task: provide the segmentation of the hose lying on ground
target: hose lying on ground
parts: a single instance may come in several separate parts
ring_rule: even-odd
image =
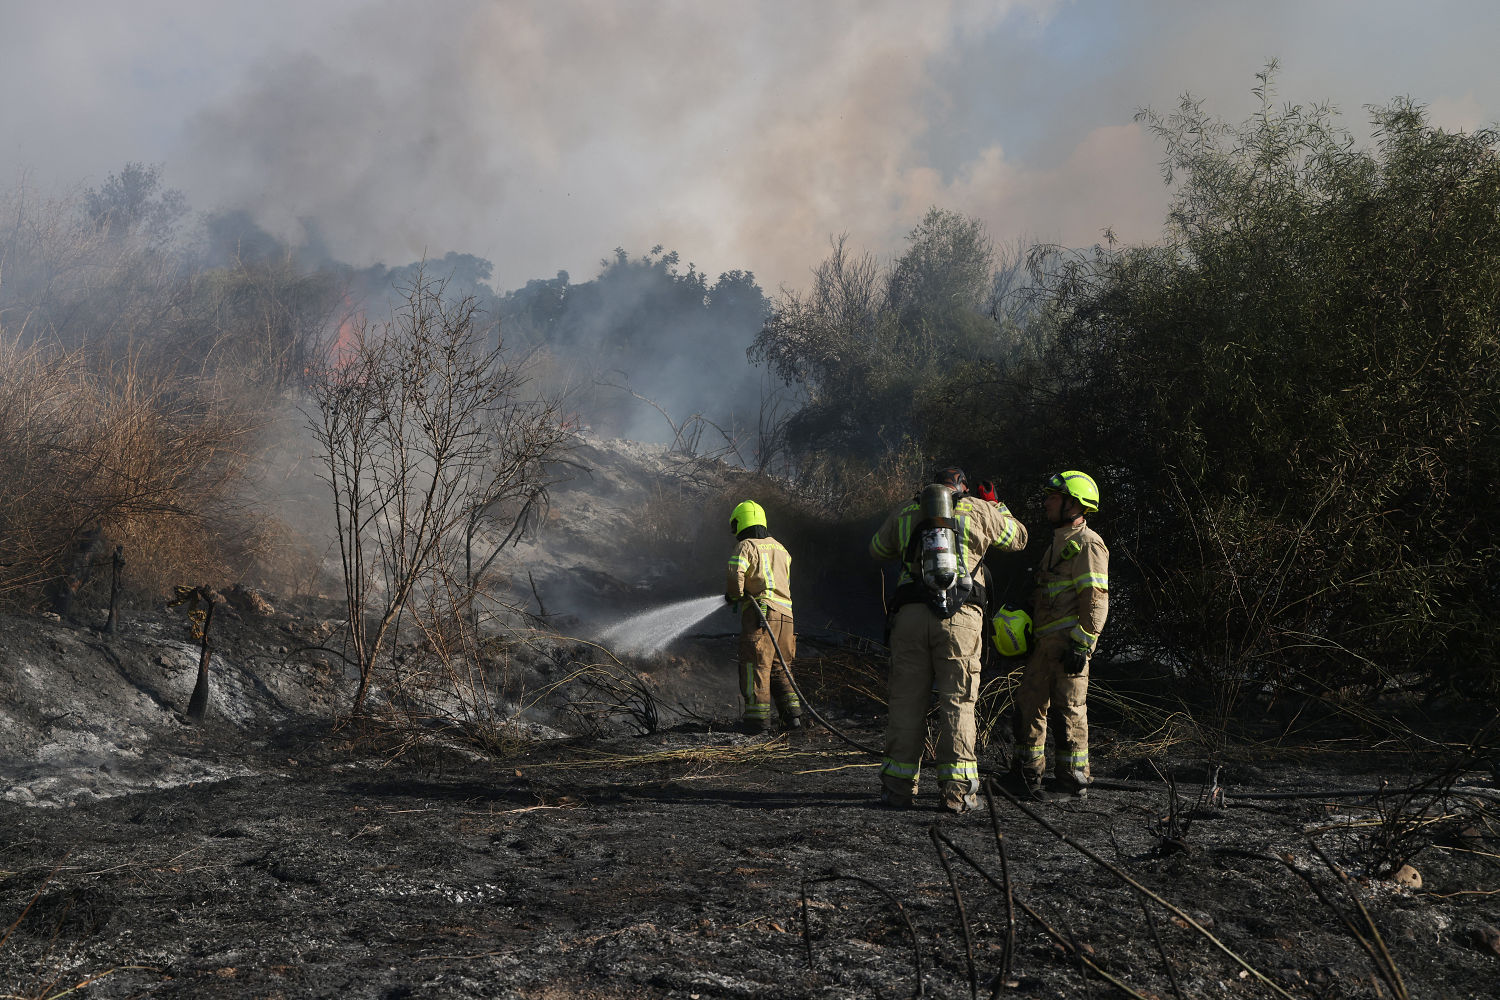
[[[791,687],[809,714],[835,737],[854,748],[877,757],[883,756],[881,752],[861,743],[846,735],[821,715],[817,711],[798,685],[795,676],[776,639],[775,632],[770,627],[764,611],[759,602],[751,598],[751,603],[755,607],[760,618],[762,627],[766,629],[774,650],[785,672]]]

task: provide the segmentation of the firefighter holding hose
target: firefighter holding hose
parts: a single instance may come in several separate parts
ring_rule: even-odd
[[[881,772],[882,804],[894,808],[911,808],[918,792],[920,765],[926,734],[925,717],[934,691],[937,698],[936,775],[941,791],[940,808],[957,814],[976,808],[979,777],[976,749],[975,705],[979,694],[985,597],[980,564],[987,550],[1018,551],[1026,547],[1027,530],[1002,503],[968,495],[964,471],[950,466],[934,472],[918,497],[891,512],[872,539],[868,549],[876,560],[901,562],[899,581],[894,595],[890,635],[889,714]]]
[[[730,526],[738,543],[727,564],[725,599],[741,616],[741,632],[738,647],[741,692],[744,700],[743,731],[752,735],[767,733],[773,728],[772,698],[787,730],[801,728],[802,704],[777,656],[777,646],[788,663],[795,655],[795,637],[789,580],[791,557],[786,548],[769,534],[765,512],[760,504],[749,500],[739,503],[732,512]]]

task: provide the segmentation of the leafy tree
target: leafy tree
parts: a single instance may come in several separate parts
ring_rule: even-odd
[[[980,221],[952,212],[945,212],[934,207],[908,236],[909,248],[895,263],[888,278],[887,300],[900,322],[909,327],[942,322],[962,322],[981,313],[985,297],[992,283],[995,261],[993,246]]]
[[[1272,65],[1260,78],[1261,110],[1244,124],[1227,125],[1187,98],[1172,115],[1141,114],[1167,148],[1166,177],[1176,185],[1168,244],[1054,257],[1049,274],[1059,321],[1057,348],[1029,381],[1024,406],[1045,439],[1099,472],[1158,626],[1153,637],[1180,665],[1215,679],[1231,701],[1238,683],[1257,678],[1323,687],[1359,682],[1378,686],[1423,672],[1445,682],[1497,677],[1497,638],[1488,620],[1500,587],[1495,480],[1500,467],[1500,385],[1493,360],[1500,348],[1500,169],[1496,132],[1450,133],[1428,125],[1422,109],[1406,100],[1372,110],[1377,145],[1358,149],[1331,108],[1275,104]]]
[[[242,263],[262,261],[287,255],[289,249],[285,243],[259,226],[247,211],[240,210],[209,213],[204,220],[205,262],[208,267],[231,267]]]
[[[161,245],[168,241],[188,209],[185,197],[179,190],[161,188],[161,169],[159,165],[147,166],[137,162],[126,163],[119,173],[110,175],[101,188],[88,190],[84,196],[84,209],[94,225],[114,239],[118,240],[139,232],[151,245]]]
[[[100,360],[115,361],[138,349],[133,343],[150,337],[175,308],[187,268],[169,241],[186,206],[178,192],[160,190],[158,169],[129,164],[98,190],[65,200],[40,200],[24,186],[0,196],[0,310],[0,321],[27,343],[52,342],[71,349],[87,345]]]
[[[752,348],[751,357],[806,394],[806,402],[789,420],[787,434],[805,476],[827,477],[835,493],[846,492],[874,468],[897,457],[921,464],[927,455],[989,464],[993,450],[966,435],[972,418],[952,405],[973,384],[993,382],[1017,358],[1016,312],[999,309],[999,296],[1015,282],[1013,266],[997,271],[997,255],[980,221],[933,207],[908,236],[908,249],[884,270],[871,255],[853,252],[844,236],[834,238],[830,254],[815,270],[810,291],[783,290]]]
[[[474,255],[449,251],[440,259],[417,262],[394,268],[374,268],[363,276],[369,285],[386,289],[398,289],[410,287],[423,274],[436,276],[443,280],[448,294],[454,296],[473,296],[479,302],[488,302],[495,296],[488,283],[493,273],[493,265],[489,260]]]

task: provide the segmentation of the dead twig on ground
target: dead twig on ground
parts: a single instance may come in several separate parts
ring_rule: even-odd
[[[160,969],[148,966],[126,965],[113,967],[102,972],[89,976],[69,987],[52,993],[53,988],[62,975],[61,966],[57,970],[56,975],[35,993],[29,996],[17,994],[0,994],[0,1000],[54,1000],[74,993],[117,972],[124,971],[147,971],[159,973]],[[47,887],[64,867],[71,850],[59,861],[38,886],[20,914],[0,937],[0,950],[4,947],[16,930],[42,897]]]
[[[63,867],[63,864],[71,853],[71,850],[63,856],[38,887],[30,900],[17,918],[6,930],[3,936],[0,936],[0,948],[4,947],[14,932],[41,897],[46,887]]]
[[[753,741],[731,745],[694,747],[637,754],[613,754],[582,749],[583,758],[532,763],[526,765],[528,771],[545,768],[562,769],[608,765],[624,767],[650,766],[668,763],[742,765],[762,763],[768,760],[783,760],[800,757],[826,757],[824,752],[792,750],[783,735],[763,742]]]
[[[568,703],[567,708],[592,730],[597,731],[603,723],[612,718],[623,715],[631,719],[644,735],[655,734],[660,728],[660,715],[656,697],[640,676],[599,667],[580,676],[580,682],[587,694]]]
[[[942,848],[944,843],[949,842],[947,836],[939,830],[938,826],[935,822],[929,829],[929,835],[948,880],[955,906],[959,916],[965,944],[965,958],[972,1000],[977,1000],[977,977],[974,960],[974,950],[971,928],[952,866]]]
[[[1397,1000],[1409,1000],[1409,994],[1399,971],[1378,929],[1364,904],[1352,890],[1347,874],[1335,864],[1315,841],[1309,839],[1309,845],[1329,869],[1349,891],[1349,895],[1358,909],[1370,936],[1369,942],[1353,928],[1353,922],[1344,917],[1346,924],[1366,948],[1376,966],[1378,972],[1387,982]]]
[[[1012,895],[1014,901],[1068,957],[1075,959],[1121,991],[1137,1000],[1150,1000],[1146,996],[1134,990],[1110,973],[1086,954],[1071,937],[1057,930],[1034,908],[1018,897]],[[1008,875],[1005,884],[996,879],[986,868],[950,839],[945,839],[945,844],[962,860],[972,868],[993,887],[1009,894]],[[992,997],[997,995],[1005,980],[999,979],[992,990]],[[1002,968],[1009,970],[1008,958],[1002,960]]]
[[[1151,833],[1159,839],[1159,848],[1186,851],[1190,848],[1185,839],[1192,822],[1191,815],[1183,816],[1181,812],[1175,779],[1172,775],[1163,773],[1153,760],[1148,760],[1153,769],[1166,785],[1168,794],[1167,813],[1165,817],[1157,816],[1152,824]]]
[[[1001,963],[1001,970],[992,990],[992,997],[996,995],[1001,987],[1010,982],[1016,935],[1015,902],[1009,871],[1008,859],[1003,835],[1000,829],[997,810],[992,795],[986,795],[989,816],[999,858],[1006,909],[1006,933]]]
[[[162,969],[155,967],[138,965],[115,966],[103,972],[92,975],[67,988],[54,992],[43,991],[32,997],[15,994],[0,994],[0,1000],[55,1000],[75,993],[115,973],[125,971],[144,971],[161,974]],[[52,988],[50,983],[47,989]]]
[[[1035,821],[1055,837],[1105,870],[1177,916],[1247,973],[1287,1000],[1294,1000],[1290,994],[1232,950],[1185,911],[1142,884],[1118,867],[1084,845],[1078,842],[990,779],[987,786],[995,789],[1022,813]]]
[[[1318,898],[1339,920],[1370,957],[1372,961],[1381,972],[1381,961],[1372,944],[1361,932],[1347,914],[1323,889],[1309,874],[1296,866],[1294,857],[1288,853],[1276,858],[1296,876],[1305,883]]]
[[[1151,934],[1152,940],[1161,959],[1175,996],[1180,1000],[1185,1000],[1178,982],[1174,968],[1162,942],[1155,918],[1148,903],[1148,899],[1142,894],[1137,893],[1138,899],[1145,917]]]

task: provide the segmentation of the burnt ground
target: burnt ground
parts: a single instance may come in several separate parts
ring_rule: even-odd
[[[316,614],[280,612],[271,621],[226,625],[207,723],[182,722],[197,655],[165,614],[138,616],[108,639],[75,624],[0,620],[0,739],[8,754],[0,828],[0,995],[26,997],[710,998],[970,996],[962,921],[970,927],[978,993],[987,997],[1005,956],[1005,896],[953,853],[959,849],[1000,880],[998,846],[988,813],[941,818],[930,786],[918,811],[890,812],[875,806],[876,761],[820,730],[754,741],[705,721],[670,717],[651,735],[621,727],[585,738],[511,741],[482,753],[442,736],[330,722],[346,678],[297,648],[327,629]],[[1252,798],[1261,793],[1395,787],[1434,773],[1448,757],[1318,731],[1317,741],[1219,748],[1226,804],[1197,803],[1207,753],[1193,741],[1145,734],[1102,708],[1095,720],[1096,775],[1130,787],[1022,808],[1002,798],[994,803],[1015,897],[1099,968],[1142,997],[1173,997],[1163,951],[1183,997],[1372,997],[1392,994],[1335,906],[1375,944],[1355,905],[1364,905],[1413,998],[1500,996],[1500,834],[1492,775],[1474,770],[1446,795],[1420,797],[1401,812],[1399,795]],[[1009,977],[999,995],[1071,997],[1130,995],[1085,968],[1018,909]],[[1177,914],[1153,906],[1159,952],[1136,890],[1082,852],[1084,848],[1172,903],[1249,967],[1249,972]],[[853,708],[833,718],[855,740],[878,745],[878,719]],[[1421,888],[1399,885],[1379,868],[1395,852],[1420,871]],[[1174,812],[1157,770],[1178,776],[1182,807]],[[1343,886],[1308,844],[1315,841],[1351,880]]]

